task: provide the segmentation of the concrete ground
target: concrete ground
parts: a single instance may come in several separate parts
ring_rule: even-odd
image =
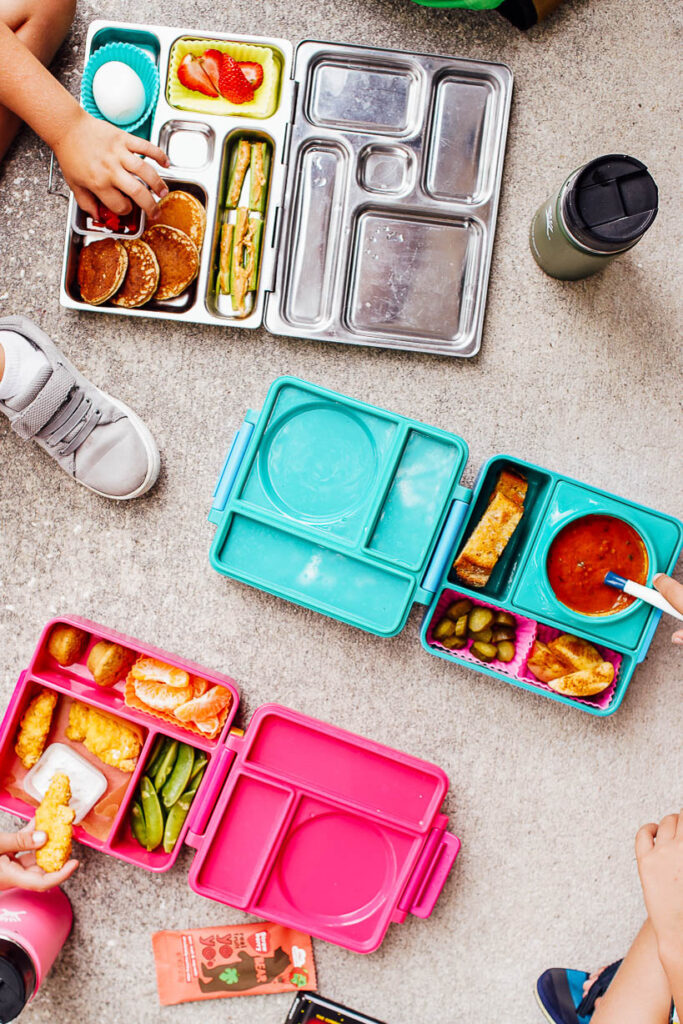
[[[441,764],[452,781],[445,806],[464,849],[432,918],[392,927],[380,951],[367,959],[317,941],[320,991],[391,1024],[540,1021],[531,990],[538,973],[550,965],[593,967],[622,955],[644,914],[632,849],[637,826],[681,806],[681,663],[664,622],[618,713],[604,722],[427,655],[418,642],[419,610],[395,640],[374,638],[217,576],[206,557],[212,533],[205,515],[231,432],[247,408],[259,406],[273,377],[289,372],[464,435],[471,449],[466,482],[490,453],[506,451],[675,514],[680,512],[680,327],[675,251],[679,186],[674,137],[680,114],[675,42],[682,26],[675,0],[647,6],[636,0],[569,0],[548,23],[524,35],[493,14],[429,11],[404,0],[368,0],[324,5],[308,0],[217,5],[206,0],[155,0],[140,6],[139,18],[198,29],[333,39],[507,61],[515,71],[516,83],[482,353],[467,362],[282,339],[256,333],[67,312],[58,306],[58,292],[66,203],[45,193],[49,152],[29,131],[24,133],[1,172],[2,266],[0,313],[25,312],[52,333],[75,363],[144,416],[163,452],[163,477],[149,497],[123,506],[101,500],[73,484],[41,453],[0,426],[2,461],[0,493],[0,682],[5,703],[48,617],[73,611],[235,676],[243,691],[243,723],[259,704],[273,699]],[[188,887],[189,849],[169,875],[154,876],[80,847],[81,868],[67,887],[77,918],[72,938],[25,1020],[34,1024],[281,1023],[292,1000],[276,996],[158,1008],[150,936],[156,930],[242,922],[242,914],[193,895]],[[645,241],[601,275],[572,285],[552,281],[537,270],[527,247],[528,222],[536,206],[569,171],[591,157],[607,151],[630,152],[648,163],[660,187],[661,213]],[[130,3],[80,3],[76,24],[57,65],[61,80],[77,95],[87,23],[94,18],[131,19]]]

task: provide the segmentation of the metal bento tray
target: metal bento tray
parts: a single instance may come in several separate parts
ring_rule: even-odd
[[[252,328],[263,325],[274,334],[463,357],[475,356],[480,347],[512,89],[512,73],[507,65],[307,40],[294,49],[288,40],[97,20],[88,28],[86,59],[103,43],[120,40],[145,46],[157,59],[161,85],[148,136],[173,157],[173,137],[179,132],[196,132],[205,139],[206,163],[188,170],[174,164],[162,174],[169,186],[189,190],[206,205],[207,224],[198,277],[180,297],[134,309],[84,303],[75,278],[80,247],[101,236],[72,227],[77,209],[71,196],[60,295],[62,305],[73,309]],[[201,113],[172,106],[167,95],[170,52],[179,38],[216,40],[265,46],[272,51],[281,71],[275,112],[265,118]],[[230,147],[242,135],[270,142],[272,152],[258,286],[247,315],[234,314],[230,300],[217,294],[216,277]]]

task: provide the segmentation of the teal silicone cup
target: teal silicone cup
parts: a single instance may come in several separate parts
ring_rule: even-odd
[[[159,94],[159,72],[153,60],[142,50],[131,44],[119,42],[112,42],[98,48],[88,61],[84,71],[81,86],[81,101],[85,110],[97,119],[106,120],[94,100],[92,86],[94,75],[103,64],[112,61],[120,61],[130,66],[142,80],[145,89],[146,105],[143,114],[135,121],[128,124],[117,126],[126,131],[132,132],[141,127],[153,112]]]

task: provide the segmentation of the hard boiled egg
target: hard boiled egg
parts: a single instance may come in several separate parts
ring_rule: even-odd
[[[102,65],[95,73],[92,84],[93,97],[98,108],[106,120],[121,126],[131,124],[142,115],[146,106],[146,95],[142,80],[130,66],[120,61],[111,61]]]

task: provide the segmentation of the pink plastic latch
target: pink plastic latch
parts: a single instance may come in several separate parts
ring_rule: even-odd
[[[204,840],[207,824],[225,781],[236,752],[225,745],[217,754],[214,759],[213,772],[205,781],[203,787],[204,791],[199,802],[193,802],[190,812],[190,819],[185,841],[191,847],[199,849]]]
[[[460,839],[445,830],[448,817],[441,815],[432,830],[404,892],[398,907],[399,911],[423,918],[430,917],[461,847]]]

